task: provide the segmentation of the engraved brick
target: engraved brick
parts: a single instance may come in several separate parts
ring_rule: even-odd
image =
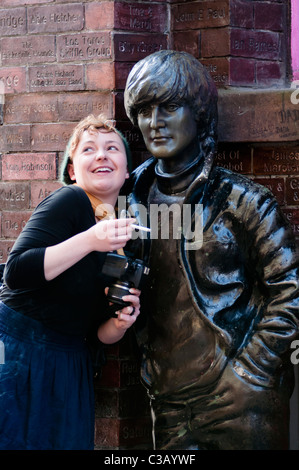
[[[2,236],[6,238],[17,238],[25,226],[30,217],[32,212],[23,212],[25,211],[20,212],[18,211],[10,212],[2,211]]]
[[[29,208],[29,185],[25,183],[17,183],[5,182],[7,183],[0,182],[0,206],[2,210],[25,210]]]
[[[243,93],[233,90],[229,90],[219,89],[219,114],[221,117],[218,128],[220,142],[249,141],[253,142],[258,141],[262,142],[293,141],[298,140],[299,128],[299,114],[298,105],[291,103],[292,90],[249,90]]]
[[[0,140],[0,144],[1,152],[6,153],[4,152],[21,151],[26,151],[30,149],[30,125],[3,125],[1,127]]]
[[[116,61],[136,61],[141,59],[150,54],[160,50],[167,48],[167,36],[162,34],[146,35],[133,35],[125,33],[115,33],[114,38],[114,52]]]
[[[15,241],[16,240],[0,240],[0,263],[4,263],[6,262],[10,252],[12,248]]]
[[[207,1],[195,2],[184,4],[174,5],[171,7],[172,29],[175,30],[184,30],[191,29],[212,28],[229,25],[229,0],[224,1]]]
[[[217,153],[215,157],[215,163],[219,166],[226,168],[238,173],[245,174],[251,174],[251,151],[250,147],[245,145],[225,144],[220,144]]]
[[[26,88],[26,71],[25,67],[2,67],[0,70],[0,81],[4,86],[4,93],[6,94],[15,93],[19,93],[27,91]]]
[[[57,37],[57,59],[62,62],[66,61],[83,60],[104,60],[111,59],[111,38],[109,32],[101,32],[97,33],[87,33],[63,35]]]
[[[299,178],[294,178],[290,177],[286,179],[286,203],[290,205],[299,205]]]
[[[114,104],[114,116],[117,121],[124,120],[124,121],[127,120],[127,117],[124,105],[124,93],[122,92],[118,92],[113,94]]]
[[[59,117],[57,101],[57,96],[46,94],[39,94],[35,94],[33,100],[32,95],[28,94],[8,95],[5,100],[4,117],[6,123],[17,123],[49,122],[56,121]]]
[[[290,148],[286,147],[272,148],[267,148],[260,147],[254,150],[254,157],[253,170],[254,174],[259,175],[299,175],[299,147]]]
[[[114,28],[117,29],[128,30],[132,33],[137,32],[158,32],[163,33],[167,27],[167,15],[166,4],[156,4],[143,2],[143,3],[132,2],[126,3],[117,1],[115,2],[114,21]]]
[[[4,180],[15,180],[54,179],[56,176],[56,155],[51,153],[47,154],[11,154],[2,156],[2,176]]]
[[[1,6],[5,7],[7,6],[11,7],[15,6],[28,5],[28,0],[1,0]],[[47,3],[50,1],[48,0],[34,0],[35,5],[36,4],[40,4]],[[65,0],[68,1],[70,0]],[[62,1],[64,0],[60,0]]]
[[[229,59],[225,58],[211,58],[207,59],[201,59],[200,61],[205,67],[210,74],[214,81],[217,87],[225,86],[230,83],[230,63]]]
[[[131,448],[134,446],[147,444],[150,445],[151,443],[151,435],[152,429],[151,420],[148,416],[143,418],[124,419],[120,421],[119,442],[120,446]]]
[[[46,197],[57,189],[62,186],[62,183],[55,181],[33,181],[31,184],[31,208],[35,207]]]
[[[68,141],[71,135],[74,128],[74,123],[54,123],[52,124],[33,124],[32,129],[32,145],[31,147],[33,151],[64,151]]]
[[[257,29],[269,30],[274,31],[281,31],[283,30],[285,14],[285,5],[281,4],[272,4],[271,6],[267,3],[255,2],[254,9],[255,25],[253,26]]]
[[[278,60],[281,54],[280,47],[279,34],[274,32],[242,30],[237,28],[231,30],[231,53],[233,56],[257,58],[272,60]]]
[[[285,201],[285,180],[282,178],[275,178],[272,177],[268,178],[254,178],[255,182],[264,186],[268,188],[272,193],[275,197],[277,201],[280,205],[283,205]]]
[[[77,4],[59,5],[59,4],[43,6],[38,6],[28,7],[28,32],[31,33],[58,32],[71,31],[79,31],[83,28],[84,20],[83,5],[78,3]]]
[[[115,88],[115,84],[114,63],[112,62],[103,61],[98,63],[88,64],[86,67],[86,88],[89,90],[103,90],[108,89],[110,90]]]
[[[284,208],[283,211],[285,216],[287,220],[290,224],[293,230],[294,235],[298,238],[299,236],[299,207],[298,209]]]
[[[84,74],[83,65],[75,64],[73,65],[55,65],[35,66],[29,68],[29,90],[34,92],[37,91],[67,91],[84,90]]]
[[[59,95],[58,100],[58,112],[61,120],[71,121],[75,119],[77,121],[85,117],[89,114],[93,114],[97,115],[102,113],[111,118],[112,116],[112,98],[111,93],[82,93],[78,94],[74,93],[69,93],[65,95]]]
[[[145,147],[143,138],[141,133],[138,127],[132,125],[130,122],[126,121],[122,121],[118,122],[118,124],[119,129],[123,134],[127,140],[131,148],[138,149],[144,149]]]
[[[198,31],[188,31],[187,35],[185,31],[183,32],[174,32],[173,35],[173,49],[175,50],[184,51],[198,58],[199,56],[199,50],[200,32]]]
[[[221,29],[207,29],[201,32],[201,40],[200,55],[203,57],[221,57],[229,55],[230,51],[230,32],[228,28],[223,28]]]
[[[55,47],[55,37],[50,35],[42,35],[38,36],[8,37],[1,38],[1,51],[2,65],[21,65],[48,62],[52,62],[56,60]]]
[[[23,6],[22,8],[17,8],[4,10],[0,10],[0,37],[7,36],[17,35],[21,35],[26,34],[26,10]]]

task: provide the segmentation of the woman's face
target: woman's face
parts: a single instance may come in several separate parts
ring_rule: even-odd
[[[195,119],[192,109],[187,105],[177,104],[171,101],[163,103],[155,102],[146,104],[140,108],[137,116],[138,124],[148,149],[154,157],[162,159],[164,164],[168,165],[172,165],[177,168],[182,168],[196,158],[199,151],[197,122]]]
[[[126,150],[123,142],[121,138],[117,133],[100,129],[95,132],[90,132],[87,130],[83,132],[78,145],[74,153],[72,163],[68,165],[68,170],[71,180],[76,182],[83,189],[105,202],[115,205],[120,189],[124,183],[125,179],[128,178]]]

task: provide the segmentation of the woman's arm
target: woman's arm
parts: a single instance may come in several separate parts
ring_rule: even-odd
[[[44,262],[44,274],[47,281],[51,280],[58,276],[93,251],[107,252],[116,250],[124,247],[127,242],[131,237],[132,231],[131,225],[135,219],[116,219],[112,220],[106,220],[99,222],[91,228],[72,237],[54,246],[47,247],[45,251]]]

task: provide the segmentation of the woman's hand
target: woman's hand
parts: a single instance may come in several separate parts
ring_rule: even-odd
[[[99,251],[103,252],[114,251],[124,247],[131,238],[133,229],[132,230],[131,224],[136,221],[134,218],[123,218],[117,219],[103,220],[97,223],[93,228],[95,236],[95,251]]]
[[[116,312],[117,318],[111,318],[99,327],[98,332],[98,337],[100,341],[106,344],[112,344],[120,340],[124,335],[128,328],[130,328],[135,322],[140,313],[140,290],[133,288],[130,289],[130,294],[123,297],[123,300],[131,303],[131,305],[127,306],[120,310]],[[110,288],[106,288],[105,290],[106,296],[109,289]]]

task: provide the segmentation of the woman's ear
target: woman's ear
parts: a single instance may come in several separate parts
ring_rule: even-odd
[[[67,166],[67,170],[70,178],[72,181],[76,181],[76,179],[74,169],[73,163],[69,163]]]

